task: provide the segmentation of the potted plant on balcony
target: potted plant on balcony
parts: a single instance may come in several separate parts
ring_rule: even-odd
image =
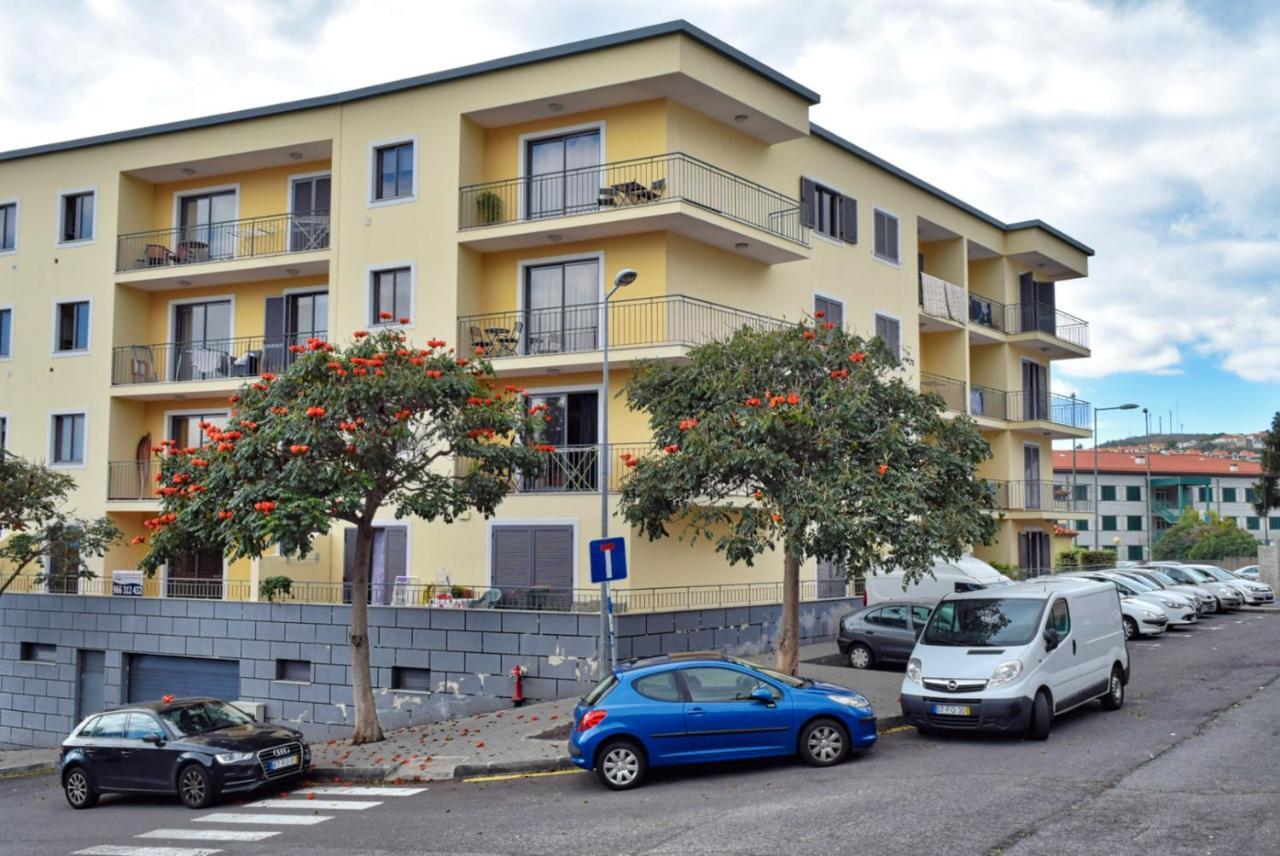
[[[502,219],[503,200],[496,192],[487,190],[480,193],[475,197],[475,201],[481,222],[486,225],[496,223]]]

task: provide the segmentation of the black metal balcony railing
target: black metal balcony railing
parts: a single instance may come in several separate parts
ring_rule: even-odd
[[[987,387],[973,385],[970,391],[970,414],[1009,421],[1044,421],[1063,426],[1082,429],[1089,427],[1092,414],[1089,402],[1055,393],[1029,393],[1020,390],[1008,392]]]
[[[725,338],[744,327],[760,330],[781,329],[789,325],[786,321],[682,295],[609,301],[609,347],[620,348],[666,345],[698,345]],[[464,316],[459,318],[458,339],[469,351],[481,347],[490,358],[594,351],[600,347],[599,336],[603,304],[591,303]]]
[[[330,217],[328,213],[282,214],[125,234],[118,237],[117,271],[185,265],[328,249],[330,238]]]
[[[801,245],[807,245],[806,232],[801,223],[799,201],[683,153],[670,153],[460,187],[459,229],[469,229],[522,221],[619,210],[674,201],[688,202],[729,219]]]
[[[969,398],[969,413],[974,416],[984,416],[996,419],[1006,419],[1008,411],[1008,393],[994,388],[971,384]]]
[[[256,377],[264,371],[281,371],[287,367],[293,355],[288,349],[292,344],[304,344],[307,338],[325,338],[325,334],[312,332],[285,336],[255,337],[121,346],[113,349],[112,366],[112,384],[116,385],[198,381]]]
[[[1008,334],[1016,334],[1040,331],[1071,344],[1084,348],[1089,348],[1088,322],[1048,304],[1004,304],[989,298],[971,294],[969,300],[969,321]]]
[[[510,482],[511,489],[518,493],[593,493],[599,490],[599,462],[600,444],[576,444],[556,447],[555,451],[548,454],[543,470],[539,473],[513,475]],[[614,492],[620,491],[629,468],[624,461],[631,457],[638,458],[653,454],[656,446],[652,443],[609,443],[609,491]],[[475,466],[474,460],[464,458],[456,461],[456,471],[461,475]]]
[[[109,461],[107,500],[150,500],[156,498],[154,476],[158,471],[151,460]]]
[[[965,382],[939,375],[921,372],[920,388],[922,393],[928,393],[940,396],[945,403],[948,410],[959,412],[965,412]]]
[[[1070,483],[1036,480],[990,480],[989,484],[994,493],[996,507],[1002,510],[1017,511],[1087,512],[1092,507],[1087,499],[1075,497]]]

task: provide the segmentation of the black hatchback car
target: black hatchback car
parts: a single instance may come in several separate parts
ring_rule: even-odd
[[[64,792],[70,805],[77,810],[94,806],[103,792],[175,793],[190,808],[205,808],[220,794],[250,791],[267,783],[300,776],[310,769],[310,751],[300,732],[286,727],[261,723],[229,704],[212,698],[173,699],[166,697],[163,701],[131,705],[87,717],[62,744],[60,766]]]
[[[883,663],[905,663],[909,658],[917,639],[927,623],[934,605],[924,601],[903,601],[877,604],[847,614],[841,619],[837,639],[837,644],[841,654],[853,668],[868,669]]]

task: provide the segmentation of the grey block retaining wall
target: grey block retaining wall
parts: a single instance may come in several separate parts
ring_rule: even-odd
[[[347,641],[348,607],[111,597],[7,594],[0,598],[0,743],[47,746],[59,743],[75,724],[78,691],[77,653],[83,649],[106,651],[104,702],[109,706],[126,702],[130,654],[149,654],[216,658],[239,662],[240,699],[264,703],[268,720],[295,723],[312,737],[345,736],[351,711],[350,656]],[[373,680],[381,721],[386,729],[506,706],[513,692],[512,667],[525,669],[525,697],[542,700],[580,695],[594,682],[599,616],[592,614],[513,611],[370,607],[369,616]],[[709,649],[747,656],[771,649],[778,638],[779,604],[617,616],[619,658]],[[835,636],[838,620],[855,602],[840,598],[801,604],[801,642],[821,641]],[[430,692],[389,689],[396,666],[429,669]],[[311,662],[310,683],[276,680],[278,658]],[[23,642],[56,645],[52,663],[23,661]]]

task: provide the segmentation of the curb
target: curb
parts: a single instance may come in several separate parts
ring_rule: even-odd
[[[46,762],[37,763],[0,768],[0,778],[36,773],[56,772],[59,764]]]
[[[884,731],[902,726],[906,724],[905,716],[900,715],[877,718],[877,735],[882,734]]]
[[[308,775],[312,778],[337,778],[342,780],[370,782],[375,781],[383,781],[391,775],[392,767],[321,767],[313,766],[310,770]]]
[[[550,772],[571,768],[574,766],[568,756],[561,756],[554,758],[521,761],[495,762],[480,764],[465,764],[456,766],[453,773],[453,780],[459,780],[484,775]]]

